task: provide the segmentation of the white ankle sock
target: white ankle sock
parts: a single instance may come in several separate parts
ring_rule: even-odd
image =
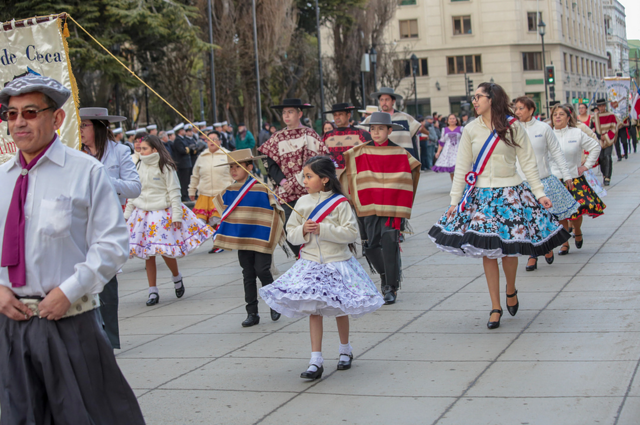
[[[172,276],[172,277],[174,284],[174,288],[177,289],[181,288],[182,286],[182,276],[180,272],[179,273],[177,276]]]
[[[340,343],[339,348],[340,358],[339,356],[339,361],[347,361],[350,359],[350,355],[352,352],[352,347],[350,343],[344,344]]]
[[[318,367],[323,365],[323,361],[322,354],[321,352],[312,352],[311,354],[310,367],[306,370],[310,372],[314,372],[319,369],[320,368]]]
[[[151,287],[149,287],[149,295],[152,295],[150,294],[155,293],[157,295],[159,295],[159,292],[157,287],[155,286]]]

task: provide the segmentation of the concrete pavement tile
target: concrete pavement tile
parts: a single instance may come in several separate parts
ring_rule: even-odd
[[[637,263],[610,263],[606,264],[588,264],[580,271],[579,276],[601,276],[605,277],[612,276],[640,276],[640,268]]]
[[[119,354],[119,358],[142,358],[147,359],[170,358],[213,358],[222,356],[245,345],[250,343],[263,336],[263,335],[255,333],[239,333],[230,334],[176,334],[164,336],[138,347],[126,350]]]
[[[640,374],[636,373],[634,380],[630,389],[629,395],[631,396],[640,397]]]
[[[617,240],[613,239],[600,247],[599,253],[618,253],[637,252],[638,248],[638,242],[621,242]]]
[[[540,333],[524,332],[514,343],[499,360],[525,360],[552,361],[556,360],[569,361],[588,361],[637,360],[640,356],[640,340],[636,333],[623,332],[591,333]]]
[[[388,311],[416,310],[423,311],[433,307],[436,304],[446,298],[447,294],[438,292],[428,293],[415,292],[407,291],[403,284],[403,289],[399,290],[397,294],[397,299],[394,304],[381,307]]]
[[[116,357],[122,352],[130,349],[144,344],[150,341],[158,338],[158,335],[140,334],[131,334],[129,335],[120,335],[120,341],[121,349],[114,350]]]
[[[410,268],[412,276],[427,276],[430,278],[449,278],[453,277],[472,278],[482,274],[483,270],[481,264],[476,265],[472,264],[462,265],[456,265],[450,264],[442,265],[424,264],[426,265],[419,264]]]
[[[453,399],[441,397],[395,397],[385,402],[378,397],[351,396],[324,394],[302,394],[268,416],[261,424],[270,425],[276,425],[312,423],[316,425],[334,425],[338,423],[343,423],[355,425],[403,425],[426,424],[432,423]],[[327,415],[327,406],[331,406],[331,414]]]
[[[565,288],[563,292],[575,292],[598,291],[603,291],[603,295],[607,295],[606,292],[611,291],[636,291],[640,290],[640,277],[624,276],[608,276],[604,278],[597,278],[582,276],[575,276]]]
[[[146,359],[138,359],[118,358],[118,364],[131,387],[137,389],[153,389],[168,381],[172,380],[196,369],[206,363],[211,361],[211,359],[156,359],[152,362]]]
[[[416,362],[364,360],[355,359],[351,370],[344,372],[340,371],[323,380],[306,393],[313,394],[336,394],[381,396],[430,397],[455,397],[460,395],[471,383],[480,372],[487,366],[487,362]]]
[[[311,351],[309,331],[304,332],[290,332],[282,331],[272,334],[230,354],[229,357],[274,358],[282,358],[309,359]],[[350,342],[356,356],[360,353],[374,346],[388,336],[388,333],[354,333],[350,335]],[[329,328],[326,324],[323,339],[323,348],[324,357],[328,359],[333,358],[334,353],[338,353],[339,341],[338,334],[334,327]]]
[[[547,310],[596,309],[603,309],[610,310],[614,309],[627,310],[631,310],[640,308],[640,291],[607,291],[603,292],[587,292],[583,293],[577,292],[560,293],[556,299],[550,303]]]
[[[631,374],[635,367],[635,362],[623,361],[581,362],[557,361],[539,362],[498,361],[485,373],[467,393],[468,397],[609,397],[624,396],[628,385]]]
[[[436,310],[447,310],[456,311],[477,310],[486,309],[487,318],[491,308],[491,301],[489,295],[488,290],[478,293],[461,292],[453,295],[440,304],[433,308]],[[519,294],[520,310],[541,310],[556,294],[552,292],[533,292],[527,293]],[[505,293],[501,292],[501,299],[504,314],[508,315],[505,302]]]
[[[417,311],[411,311],[387,310],[386,305],[374,312],[357,319],[350,318],[350,333],[369,332],[379,332],[388,333],[395,332],[423,312]],[[309,321],[306,317],[297,321],[286,328],[286,332],[309,332]],[[334,319],[327,317],[324,321],[324,331],[330,331],[336,330],[336,323]],[[294,319],[285,319],[290,322]]]
[[[193,314],[216,315],[244,305],[244,297],[214,299],[210,298],[206,299],[201,299],[198,295],[179,299],[174,298],[169,302],[163,303],[162,298],[160,304],[151,308],[147,307],[147,311],[140,316],[142,317],[173,316],[181,316],[187,314]]]
[[[490,361],[496,358],[499,354],[513,339],[513,334],[501,334],[497,333],[489,335],[481,334],[455,334],[451,335],[443,334],[404,333],[391,336],[388,340],[365,353],[361,358],[368,360],[403,360],[426,361]]]
[[[268,313],[261,315],[261,320],[259,325],[254,326],[247,328],[242,328],[241,324],[247,317],[246,313],[225,313],[213,317],[205,321],[189,327],[180,332],[187,334],[209,334],[241,332],[269,333],[281,329],[286,326],[293,324],[294,320],[282,316],[279,321],[274,322],[271,320]],[[308,329],[308,321],[305,321],[306,325]],[[289,327],[288,330],[294,330]]]
[[[496,330],[489,330],[486,325],[489,318],[489,310],[473,310],[457,311],[435,310],[427,313],[399,332],[404,333],[422,333],[445,334],[474,334],[519,333],[530,321],[538,312],[534,310],[519,310],[516,317],[512,317],[505,311],[501,321],[501,326]]]
[[[591,264],[598,264],[621,263],[633,263],[638,260],[638,252],[622,252],[620,253],[599,253],[594,256],[590,261]]]
[[[628,397],[622,410],[620,416],[618,420],[617,425],[637,425],[640,420],[640,397]]]
[[[189,326],[193,324],[207,319],[210,315],[181,315],[180,317],[172,316],[165,316],[160,315],[152,317],[143,317],[139,316],[119,321],[120,335],[138,334],[157,335],[161,335],[179,330]]]
[[[438,425],[458,425],[462,424],[485,425],[511,425],[515,424],[546,425],[559,424],[566,425],[611,424],[622,399],[617,397],[578,397],[540,398],[500,398],[464,397],[438,423]]]
[[[557,292],[570,280],[570,276],[539,276],[532,272],[528,273],[519,273],[516,278],[516,287],[519,293],[536,292]],[[488,293],[486,278],[482,276],[463,288],[460,292]],[[505,276],[501,275],[500,279],[501,285],[501,292],[506,284]],[[541,265],[539,260],[539,268]]]
[[[147,423],[151,425],[165,425],[188,424],[194,425],[229,424],[241,425],[254,423],[276,407],[295,396],[293,393],[275,392],[242,392],[171,390],[154,390],[142,396],[139,400],[142,411]]]
[[[406,291],[413,292],[432,292],[451,293],[459,290],[467,286],[475,278],[471,277],[436,278],[429,276],[422,277],[406,277],[403,279],[401,293]],[[374,282],[378,283],[379,287],[379,282],[374,279]]]
[[[636,332],[640,331],[640,311],[634,310],[547,310],[542,313],[529,328],[527,332],[608,332],[615,331]]]

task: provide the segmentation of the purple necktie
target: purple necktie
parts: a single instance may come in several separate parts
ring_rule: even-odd
[[[13,287],[21,287],[26,285],[25,246],[25,222],[24,205],[26,201],[28,188],[29,172],[39,161],[51,146],[56,139],[54,135],[54,138],[41,153],[36,156],[28,165],[21,152],[18,153],[20,162],[22,167],[22,171],[16,182],[6,220],[2,248],[2,253],[1,266],[8,268],[9,279]]]

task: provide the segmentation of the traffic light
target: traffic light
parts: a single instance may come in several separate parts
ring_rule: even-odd
[[[469,95],[469,96],[473,96],[475,90],[474,89],[473,81],[470,79],[468,79],[467,82],[467,88]]]
[[[551,85],[555,84],[555,68],[552,64],[551,66],[546,66],[546,79],[548,84]]]
[[[552,85],[550,86],[549,87],[549,95],[552,101],[555,101],[555,87],[556,86]]]

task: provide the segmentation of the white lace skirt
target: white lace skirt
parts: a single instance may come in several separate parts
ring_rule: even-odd
[[[385,302],[370,278],[355,257],[351,257],[348,261],[326,263],[322,264],[313,261],[302,259],[298,260],[290,269],[271,284],[260,288],[259,293],[266,303],[274,310],[290,318],[299,318],[311,315],[332,316],[339,316],[350,315],[356,318],[380,308]]]

